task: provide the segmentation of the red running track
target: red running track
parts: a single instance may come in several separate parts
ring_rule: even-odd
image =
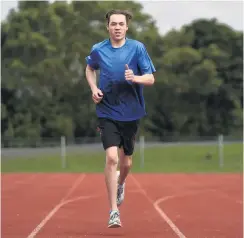
[[[39,174],[2,174],[2,237],[7,238],[85,238],[112,237],[143,238],[243,238],[242,226],[243,222],[242,215],[243,208],[242,195],[242,175],[238,174],[133,174],[128,177],[126,188],[126,195],[125,200],[120,209],[123,227],[118,229],[107,229],[109,208],[103,174]]]

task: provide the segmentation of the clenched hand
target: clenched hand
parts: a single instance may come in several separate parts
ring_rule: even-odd
[[[96,102],[96,104],[100,103],[101,99],[102,101],[103,95],[103,94],[101,90],[97,88],[93,90],[92,93],[92,98],[95,104]]]

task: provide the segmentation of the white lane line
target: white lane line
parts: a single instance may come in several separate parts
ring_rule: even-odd
[[[82,174],[76,179],[72,186],[67,192],[63,198],[61,200],[47,215],[34,229],[27,237],[28,238],[34,238],[37,234],[45,225],[53,216],[63,205],[65,203],[65,199],[69,198],[68,197],[75,189],[84,179],[86,175],[84,174]]]
[[[132,175],[130,175],[136,185],[141,191],[147,199],[153,206],[156,211],[157,211],[160,216],[171,228],[179,238],[186,238],[186,237],[173,222],[157,204],[148,196],[146,192],[142,187],[141,185],[136,178]],[[166,198],[173,197],[171,196],[170,196]],[[158,201],[157,199],[156,203]]]

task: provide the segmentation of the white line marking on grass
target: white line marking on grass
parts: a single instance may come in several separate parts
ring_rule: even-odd
[[[34,238],[36,235],[45,225],[53,216],[64,204],[66,204],[68,203],[65,203],[65,199],[69,198],[68,197],[76,188],[84,179],[86,175],[84,174],[82,174],[76,179],[72,186],[67,192],[63,198],[61,200],[47,215],[40,223],[40,224],[36,226],[34,230],[26,237],[29,238]],[[84,199],[87,199],[87,196],[85,196]]]
[[[163,219],[171,228],[179,238],[186,238],[186,237],[173,222],[163,211],[147,194],[145,190],[143,189],[141,185],[136,178],[132,175],[131,176],[132,178],[137,187],[141,190],[142,193],[153,206],[154,208]],[[171,197],[175,197],[173,196],[168,196],[167,199]],[[157,199],[156,203],[158,201]],[[162,200],[161,198],[160,200]]]

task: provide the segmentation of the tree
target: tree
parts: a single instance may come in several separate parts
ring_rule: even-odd
[[[8,130],[8,126],[12,124],[14,133],[18,132],[19,137],[33,135],[33,132],[27,133],[32,127],[40,137],[58,137],[62,134],[71,137],[76,136],[96,136],[95,106],[91,99],[91,93],[84,75],[85,65],[85,58],[89,53],[93,44],[107,37],[106,24],[104,17],[109,8],[129,8],[134,10],[134,20],[130,29],[129,35],[144,39],[145,34],[150,35],[155,39],[160,39],[155,23],[150,16],[142,13],[142,7],[139,3],[131,2],[58,2],[51,3],[47,2],[33,2],[21,1],[16,12],[14,9],[8,16],[7,20],[2,25],[2,32],[8,32],[8,39],[2,51],[3,81],[2,90],[11,93],[11,97],[5,100],[4,104],[7,111],[3,128],[3,132]],[[155,51],[155,47],[149,47],[149,51]],[[151,41],[147,36],[144,41]],[[5,105],[11,105],[11,113],[9,107]]]
[[[157,90],[157,99],[154,104],[149,104],[152,106],[151,113],[152,117],[149,119],[147,127],[149,131],[163,137],[168,134],[193,135],[215,135],[219,133],[229,134],[242,128],[242,117],[241,113],[242,103],[242,58],[243,46],[241,38],[243,34],[234,31],[227,26],[219,23],[215,20],[203,20],[199,19],[188,25],[184,26],[178,31],[170,31],[163,39],[165,50],[161,60],[162,64],[159,75],[164,79],[158,83]]]

